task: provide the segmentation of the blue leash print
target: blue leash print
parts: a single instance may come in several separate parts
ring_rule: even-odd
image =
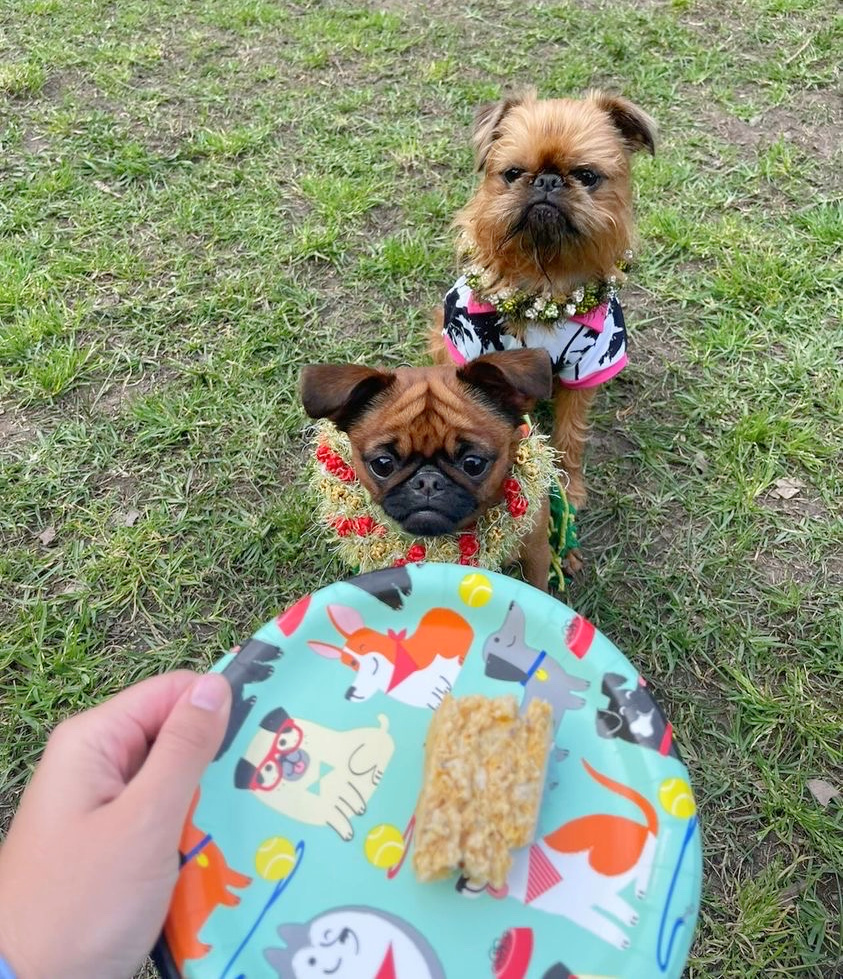
[[[233,965],[252,938],[270,908],[281,895],[295,875],[301,864],[305,847],[304,841],[299,841],[295,847],[296,860],[291,872],[283,879],[279,881],[251,928],[229,960],[221,974],[220,979],[225,979]]]
[[[690,908],[674,920],[673,925],[667,943],[667,949],[664,951],[664,941],[668,915],[678,877],[685,857],[686,852],[697,826],[698,819],[694,816],[689,822],[680,850],[667,895],[662,913],[657,942],[657,962],[661,972],[666,972],[669,963],[673,952],[675,942],[681,929],[692,912]]]

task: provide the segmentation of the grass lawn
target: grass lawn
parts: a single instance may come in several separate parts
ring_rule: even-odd
[[[843,26],[834,0],[723,0],[421,3],[239,0],[0,0],[0,712],[0,813],[6,820],[53,724],[132,681],[179,664],[205,668],[280,606],[342,573],[314,536],[302,469],[305,454],[295,388],[299,368],[312,360],[357,358],[394,365],[421,357],[429,312],[454,278],[449,218],[474,183],[467,134],[473,107],[512,83],[535,82],[543,94],[579,93],[590,85],[615,86],[650,110],[662,127],[659,155],[636,161],[642,266],[626,296],[632,364],[599,398],[588,471],[593,497],[580,529],[589,565],[568,599],[619,644],[653,683],[672,720],[699,795],[706,857],[705,897],[688,977],[838,977],[842,976],[843,806],[814,799],[807,782],[816,777],[843,789],[843,618],[843,466],[841,195],[843,105],[836,85]],[[777,495],[782,479],[798,481],[789,500]]]

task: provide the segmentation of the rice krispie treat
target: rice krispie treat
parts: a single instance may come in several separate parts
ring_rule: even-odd
[[[535,834],[553,734],[553,712],[549,703],[534,698],[523,716],[519,716],[518,705],[513,695],[491,699],[481,695],[470,695],[458,699],[448,695],[433,716],[426,741],[424,779],[416,811],[413,864],[418,879],[429,882],[459,871],[474,882],[502,886],[512,863],[510,851],[530,844]]]

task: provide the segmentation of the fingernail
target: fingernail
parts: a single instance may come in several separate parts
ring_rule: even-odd
[[[219,673],[210,673],[202,676],[192,686],[190,696],[190,703],[199,708],[211,712],[216,712],[222,707],[228,694],[228,681]]]

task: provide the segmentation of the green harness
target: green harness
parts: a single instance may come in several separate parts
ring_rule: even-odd
[[[556,475],[551,485],[549,496],[550,511],[549,532],[551,563],[548,581],[549,590],[564,593],[566,587],[563,566],[563,562],[568,553],[579,547],[575,522],[576,508],[569,502],[559,477]]]

